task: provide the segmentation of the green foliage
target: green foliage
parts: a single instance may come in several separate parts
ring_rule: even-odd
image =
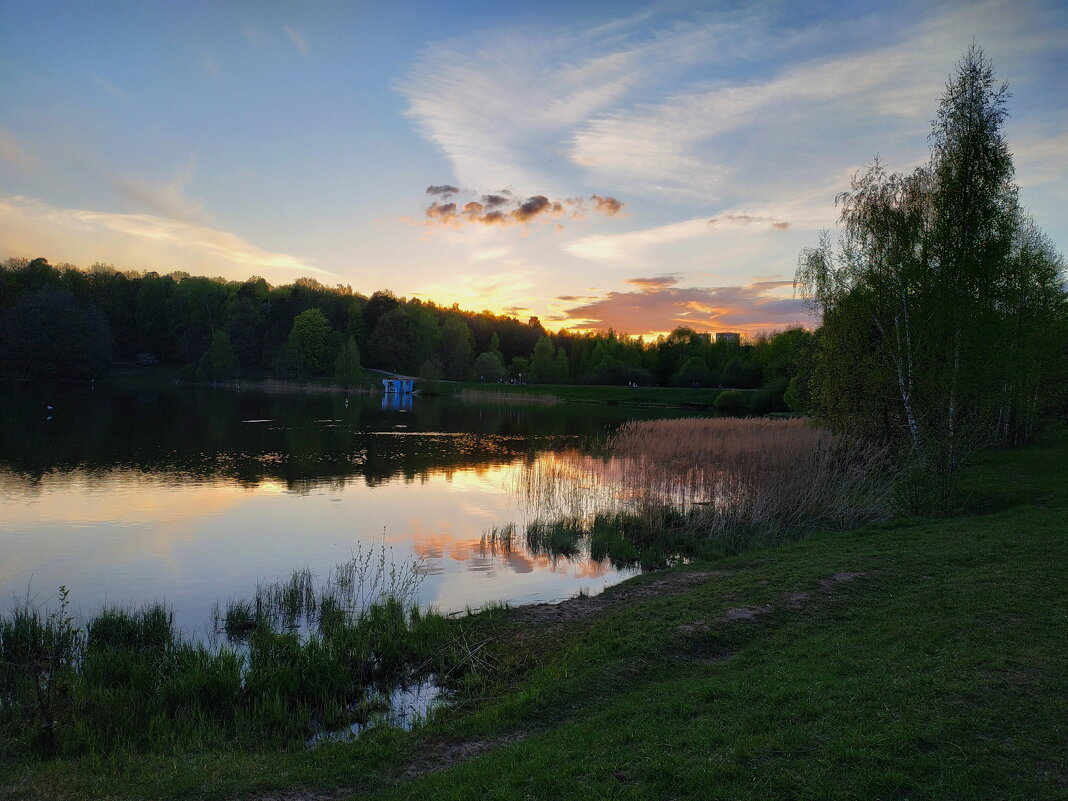
[[[237,361],[228,334],[221,329],[215,332],[210,346],[200,360],[197,372],[197,380],[208,381],[222,380],[233,378],[237,372]]]
[[[715,376],[701,356],[691,356],[684,361],[672,377],[671,384],[675,386],[686,387],[712,387],[718,383]]]
[[[474,338],[467,324],[459,316],[449,316],[441,327],[440,342],[440,356],[445,378],[452,380],[466,380],[470,377],[474,355]]]
[[[339,352],[335,365],[334,379],[339,385],[350,387],[358,383],[361,373],[360,353],[355,338],[350,336]]]
[[[147,356],[182,368],[181,375],[192,380],[219,330],[227,333],[236,365],[221,372],[258,377],[266,373],[308,376],[336,372],[337,360],[351,337],[367,366],[434,379],[498,375],[485,358],[480,372],[473,371],[474,353],[495,353],[509,378],[558,384],[570,381],[583,384],[656,386],[683,380],[683,365],[705,363],[715,380],[729,361],[735,360],[731,374],[740,386],[759,386],[762,370],[767,381],[796,373],[794,339],[805,335],[797,331],[757,337],[749,342],[716,344],[709,335],[682,328],[651,342],[610,331],[599,333],[547,332],[536,318],[523,322],[511,317],[443,308],[417,298],[399,298],[386,290],[367,298],[357,295],[348,286],[327,287],[308,277],[275,288],[257,276],[241,282],[193,276],[179,271],[169,274],[121,272],[106,264],[85,269],[52,267],[44,260],[10,259],[0,265],[0,319],[23,297],[46,287],[70,292],[80,305],[100,308],[112,331],[116,356],[127,361]],[[296,319],[317,310],[323,316],[314,325],[293,330]],[[703,371],[697,371],[700,385],[713,383]],[[0,360],[0,368],[11,373],[15,368]],[[537,366],[534,351],[541,341]]]
[[[738,390],[725,390],[717,395],[713,405],[717,413],[726,416],[741,416],[747,413],[748,407],[745,393]]]
[[[424,360],[419,366],[416,372],[419,377],[429,381],[436,381],[444,379],[443,367],[440,359],[436,357],[431,357]]]
[[[68,292],[47,287],[25,294],[0,317],[0,369],[15,374],[51,377],[92,377],[106,369],[111,361],[111,333],[107,320],[98,308],[78,301]]]
[[[931,133],[930,163],[908,175],[888,174],[879,162],[854,177],[850,191],[840,196],[842,234],[836,249],[826,235],[818,248],[802,252],[796,282],[825,313],[808,397],[817,413],[835,427],[896,441],[904,454],[935,479],[939,508],[952,506],[957,475],[967,455],[986,444],[1026,441],[1049,404],[1051,386],[1041,376],[1059,373],[1059,355],[1046,339],[1065,312],[1065,290],[1058,278],[1063,266],[1060,258],[1019,207],[1011,157],[1004,135],[1007,89],[995,85],[993,70],[980,49],[971,46],[947,86]]]
[[[539,339],[533,350],[528,379],[532,383],[549,383],[556,384],[565,382],[567,378],[567,357],[562,351],[558,354],[550,337],[546,335]]]
[[[474,366],[474,373],[480,381],[486,381],[495,383],[506,376],[506,371],[498,353],[491,350],[479,355],[475,361]]]
[[[404,576],[394,575],[392,585],[398,593],[365,598],[367,603],[343,606],[333,594],[299,599],[296,610],[284,618],[285,626],[313,606],[317,627],[304,636],[283,626],[264,607],[264,599],[229,604],[225,618],[226,636],[244,642],[240,653],[226,646],[212,647],[187,641],[174,630],[170,611],[157,604],[140,610],[106,609],[88,622],[84,636],[68,613],[66,589],[61,589],[57,607],[51,613],[25,603],[0,620],[0,742],[5,750],[24,756],[88,755],[98,760],[117,753],[162,752],[192,747],[232,747],[235,743],[262,748],[304,743],[317,725],[336,729],[367,720],[367,711],[381,692],[433,669],[464,675],[464,651],[451,645],[458,628],[436,614],[407,606]]]
[[[416,365],[412,363],[416,355],[416,333],[412,320],[403,307],[396,306],[384,314],[379,318],[371,335],[368,346],[370,363],[384,369],[394,372],[410,372]],[[425,359],[434,358],[431,354]]]
[[[330,330],[329,322],[319,309],[312,308],[304,311],[294,317],[286,345],[286,354],[291,365],[300,374],[321,372],[324,366],[323,359]]]

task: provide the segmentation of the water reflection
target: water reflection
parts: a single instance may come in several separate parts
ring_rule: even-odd
[[[250,595],[259,581],[277,579],[304,565],[323,574],[363,544],[392,543],[403,553],[423,558],[427,575],[418,602],[450,611],[501,599],[516,603],[569,597],[581,589],[596,592],[626,574],[579,549],[567,558],[530,548],[524,540],[488,536],[512,523],[525,528],[529,517],[514,493],[520,471],[566,449],[581,455],[598,446],[608,432],[641,411],[605,407],[477,404],[416,397],[409,410],[383,408],[379,396],[277,395],[170,387],[155,390],[34,386],[0,387],[0,604],[29,590],[45,596],[61,583],[73,588],[73,601],[92,613],[103,600],[121,604],[163,598],[174,607],[176,622],[186,630],[206,625],[215,599]]]

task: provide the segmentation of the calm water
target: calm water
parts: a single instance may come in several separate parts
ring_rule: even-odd
[[[584,589],[594,593],[626,576],[585,557],[552,560],[527,553],[519,536],[508,552],[486,544],[485,534],[514,522],[521,528],[534,512],[520,504],[515,488],[520,470],[557,452],[594,450],[609,432],[630,418],[665,416],[665,411],[596,406],[480,404],[416,397],[408,408],[393,408],[380,397],[287,395],[174,388],[146,389],[32,386],[0,387],[0,605],[30,594],[43,601],[64,583],[82,614],[93,614],[103,603],[128,604],[163,598],[173,607],[177,623],[192,634],[206,632],[214,601],[253,595],[258,582],[279,579],[305,565],[321,576],[362,547],[386,547],[396,562],[418,558],[426,575],[419,588],[419,602],[448,612],[499,600],[518,603],[561,599]]]

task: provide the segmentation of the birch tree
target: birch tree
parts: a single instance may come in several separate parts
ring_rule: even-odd
[[[941,505],[950,505],[958,471],[969,452],[993,441],[1017,441],[1030,435],[1039,410],[1042,380],[1056,356],[1045,342],[1064,306],[1061,259],[1020,209],[1011,156],[1004,134],[1008,87],[996,84],[991,66],[979,48],[970,47],[947,84],[932,130],[930,163],[907,175],[888,173],[879,161],[854,176],[850,190],[838,196],[840,234],[835,242],[825,231],[818,246],[801,252],[794,289],[811,300],[823,317],[814,393],[828,422],[869,435],[878,428],[877,414],[887,415],[886,396],[893,393],[892,413],[883,420],[885,434],[905,443],[912,461],[935,480]],[[879,369],[885,369],[891,380],[880,380]]]

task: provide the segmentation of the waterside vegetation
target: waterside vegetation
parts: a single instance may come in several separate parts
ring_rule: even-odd
[[[961,483],[971,501],[958,517],[871,524],[849,532],[812,533],[803,540],[645,574],[593,598],[579,598],[556,606],[497,608],[459,620],[476,662],[449,710],[410,732],[375,727],[354,740],[307,748],[297,737],[282,751],[241,736],[212,747],[167,740],[165,752],[110,751],[106,756],[59,757],[44,762],[8,752],[0,770],[0,795],[12,798],[229,798],[287,792],[333,798],[589,797],[796,798],[856,799],[895,796],[950,799],[1061,798],[1068,774],[1061,742],[1068,694],[1062,656],[1068,615],[1062,592],[1068,558],[1068,438],[1062,433],[1037,446],[982,454],[966,469]],[[145,635],[164,628],[149,615]]]

